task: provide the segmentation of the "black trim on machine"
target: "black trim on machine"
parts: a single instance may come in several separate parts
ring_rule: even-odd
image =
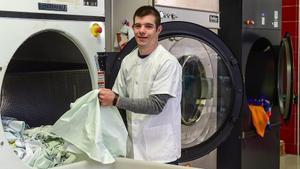
[[[291,109],[293,101],[294,96],[293,93],[293,84],[294,80],[293,75],[293,53],[291,37],[289,32],[286,32],[284,37],[281,42],[280,47],[278,62],[278,69],[279,69],[277,73],[277,84],[278,100],[280,109],[280,113],[281,113],[283,118],[285,121],[289,121],[291,114]],[[282,71],[287,74],[283,75],[281,74],[281,70]],[[286,85],[282,84],[286,81]]]
[[[0,17],[19,18],[26,18],[37,19],[41,19],[60,20],[64,20],[83,21],[96,21],[105,22],[105,17],[95,16],[76,15],[57,14],[36,13],[24,12],[6,11],[0,11]]]

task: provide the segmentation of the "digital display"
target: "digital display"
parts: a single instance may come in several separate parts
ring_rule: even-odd
[[[98,0],[84,0],[84,6],[97,6],[98,4]]]

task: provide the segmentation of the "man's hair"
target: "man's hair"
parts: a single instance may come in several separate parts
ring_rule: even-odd
[[[139,8],[135,11],[133,18],[134,24],[135,22],[135,17],[143,17],[149,15],[153,15],[155,18],[155,23],[157,28],[161,23],[161,18],[159,13],[154,7],[150,6],[143,6]]]

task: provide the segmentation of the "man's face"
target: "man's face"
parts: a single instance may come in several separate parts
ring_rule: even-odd
[[[135,17],[135,24],[133,25],[134,35],[135,33],[135,38],[139,47],[146,47],[146,48],[155,46],[156,45],[157,45],[159,33],[160,33],[162,29],[160,25],[157,29],[157,25],[155,23],[155,17],[152,15],[146,15],[148,16],[140,17]]]

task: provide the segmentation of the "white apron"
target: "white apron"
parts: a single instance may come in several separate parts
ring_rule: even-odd
[[[167,94],[173,96],[168,101],[161,113],[157,115],[148,115],[127,111],[128,132],[132,142],[130,147],[126,148],[129,150],[134,150],[130,152],[128,157],[135,159],[153,161],[165,163],[177,160],[181,154],[181,109],[180,105],[182,88],[182,69],[176,58],[172,55],[160,45],[149,56],[143,59],[142,59],[137,56],[138,48],[125,57],[123,61],[113,89],[113,91],[124,97],[135,98],[147,98],[151,95],[158,94]]]

